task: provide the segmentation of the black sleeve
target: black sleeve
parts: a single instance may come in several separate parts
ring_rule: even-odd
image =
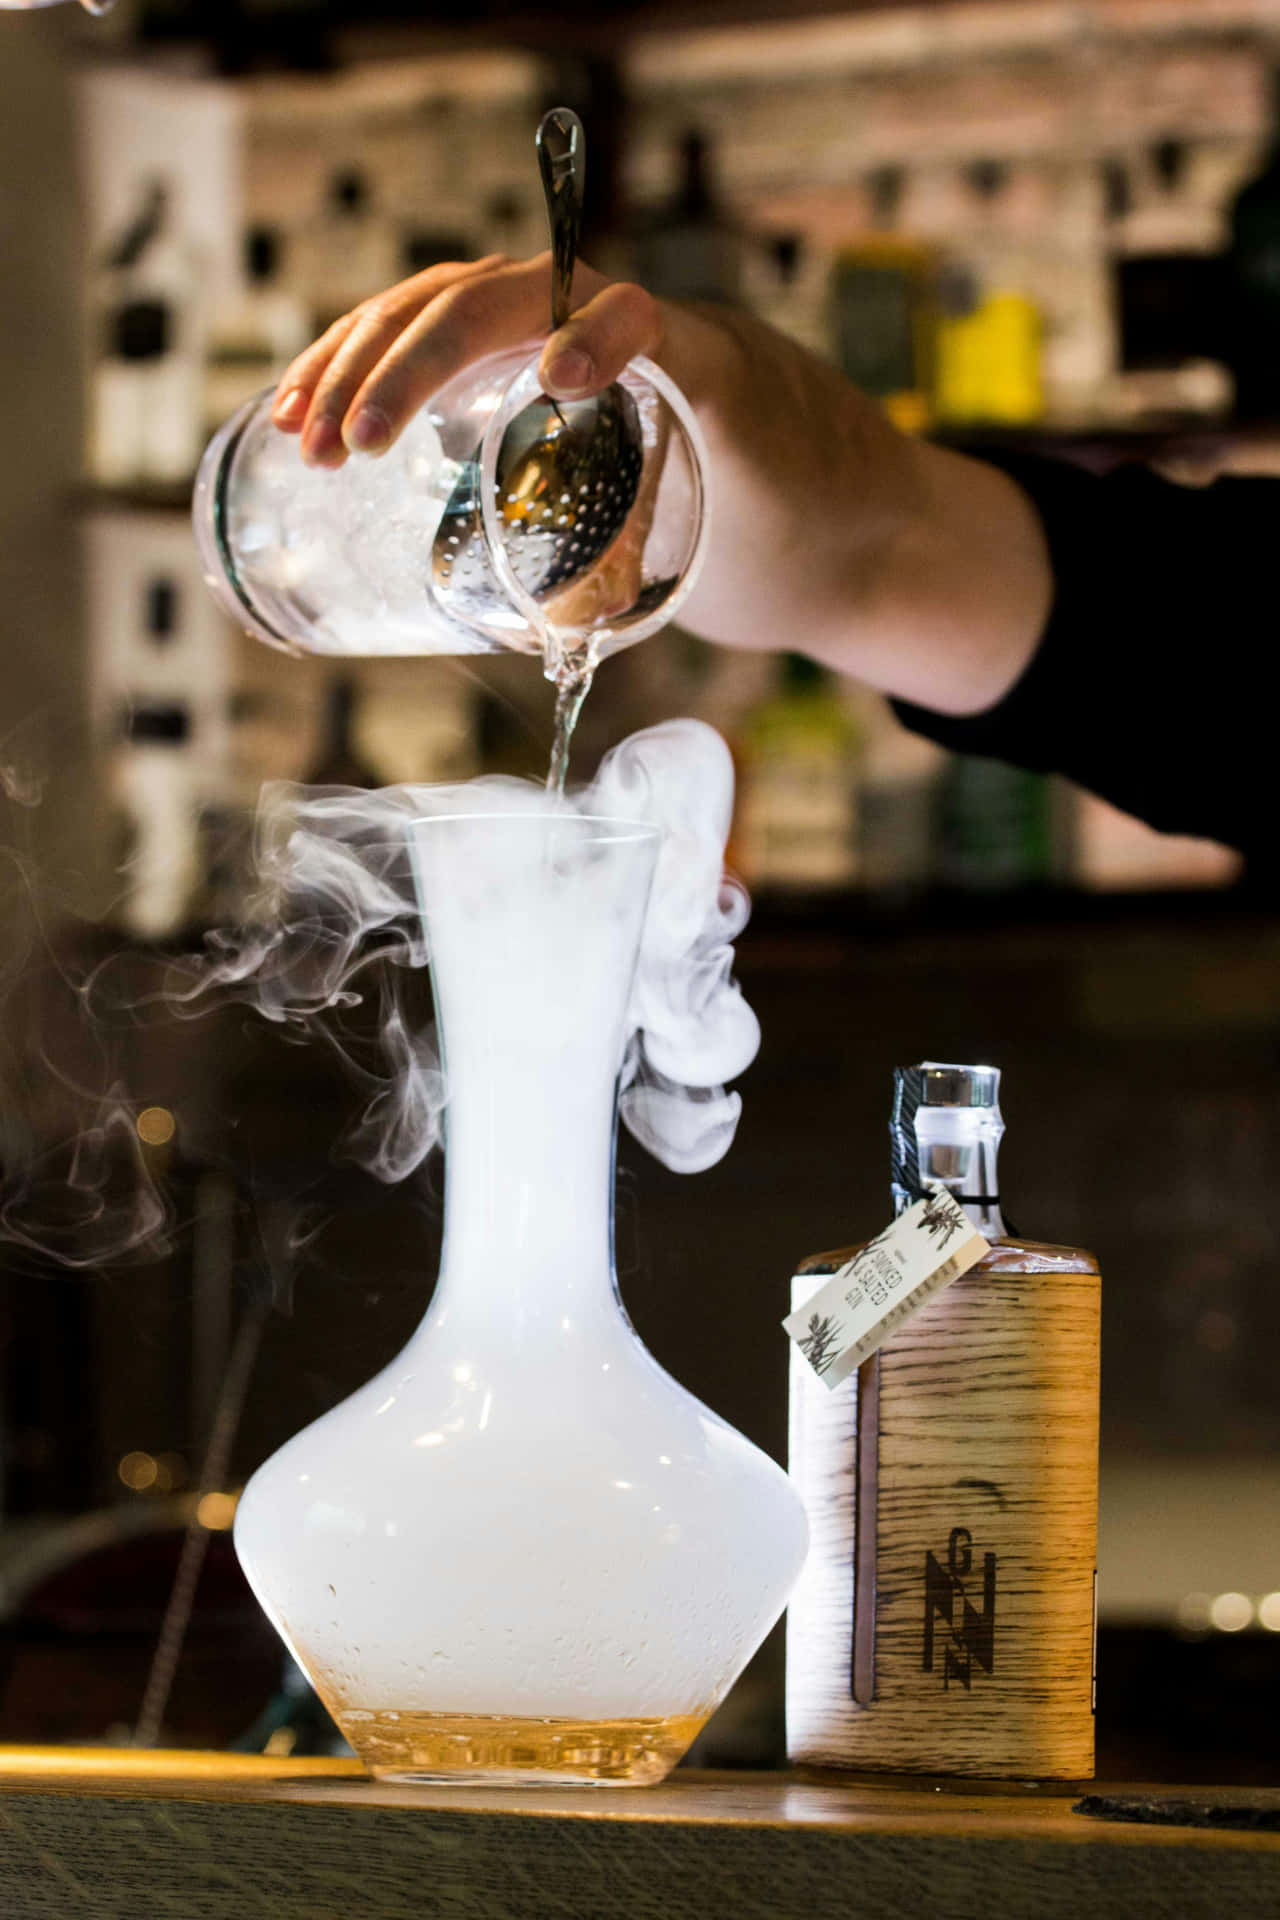
[[[1254,856],[1258,866],[1272,867],[1271,783],[1262,784],[1276,737],[1268,716],[1278,590],[1276,529],[1280,524],[1280,478],[1224,478],[1207,487],[1183,487],[1136,466],[1099,477],[1060,461],[1000,453],[992,459],[1031,496],[1045,528],[1055,583],[1053,608],[1036,654],[1008,694],[985,713],[956,718],[895,702],[902,723],[952,748],[1066,776],[1159,829],[1214,838]]]

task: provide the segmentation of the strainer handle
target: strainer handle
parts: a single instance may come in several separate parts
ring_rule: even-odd
[[[570,109],[558,106],[545,114],[537,130],[536,144],[550,230],[552,261],[552,332],[561,328],[569,316],[573,272],[577,254],[582,214],[585,158],[584,131],[579,117]]]

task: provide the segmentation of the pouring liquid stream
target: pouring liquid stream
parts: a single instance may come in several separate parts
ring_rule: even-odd
[[[584,702],[593,680],[596,662],[589,642],[570,648],[562,645],[554,629],[549,624],[541,636],[548,677],[552,680],[556,690],[553,736],[546,790],[559,796],[564,794],[573,733]]]

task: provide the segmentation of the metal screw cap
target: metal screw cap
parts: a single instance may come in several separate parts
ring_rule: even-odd
[[[895,1070],[895,1089],[902,1087],[906,1092],[908,1077],[918,1076],[913,1104],[917,1106],[991,1108],[999,1105],[1000,1070],[992,1066],[925,1061],[914,1067]]]

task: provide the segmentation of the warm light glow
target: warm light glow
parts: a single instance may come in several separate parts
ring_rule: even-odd
[[[237,1498],[235,1494],[220,1492],[210,1492],[202,1496],[197,1506],[196,1515],[198,1523],[208,1531],[225,1531],[231,1527],[236,1512]]]
[[[138,1114],[135,1124],[138,1136],[146,1145],[156,1147],[166,1145],[173,1139],[176,1129],[176,1121],[171,1111],[161,1106],[152,1106],[144,1109]]]
[[[1218,1594],[1210,1605],[1210,1617],[1213,1625],[1222,1632],[1238,1632],[1250,1624],[1254,1616],[1253,1603],[1247,1595],[1235,1591]]]
[[[1280,1632],[1280,1591],[1274,1591],[1263,1596],[1258,1605],[1258,1621],[1263,1628],[1272,1632]]]
[[[145,1451],[130,1451],[119,1461],[117,1473],[124,1485],[135,1491],[145,1491],[155,1486],[158,1478],[159,1469],[156,1459]]]
[[[161,1492],[172,1492],[180,1489],[186,1484],[188,1477],[187,1463],[182,1455],[169,1451],[157,1457],[156,1464],[155,1488]]]
[[[1180,1629],[1187,1633],[1206,1633],[1211,1627],[1211,1596],[1203,1592],[1192,1592],[1183,1597],[1177,1608],[1177,1622]]]

